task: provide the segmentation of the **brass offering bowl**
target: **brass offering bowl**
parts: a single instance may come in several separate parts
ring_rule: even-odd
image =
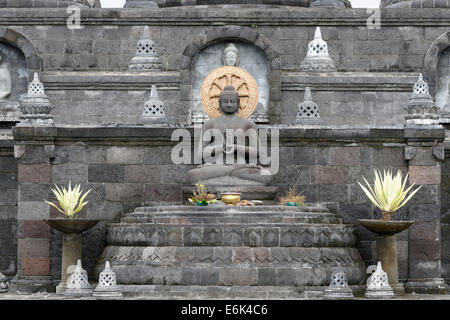
[[[241,194],[242,193],[235,193],[230,192],[226,193],[222,193],[221,197],[221,201],[228,205],[234,205],[240,202]]]

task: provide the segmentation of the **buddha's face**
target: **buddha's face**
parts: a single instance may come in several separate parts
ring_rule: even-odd
[[[236,94],[222,94],[219,100],[220,110],[222,113],[229,114],[233,114],[238,112],[239,108],[239,96]]]
[[[225,65],[228,66],[234,66],[236,65],[237,57],[237,53],[233,51],[227,51],[225,55]]]

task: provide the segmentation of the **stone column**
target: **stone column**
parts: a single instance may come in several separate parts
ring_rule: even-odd
[[[11,292],[18,290],[22,292],[34,292],[42,290],[53,291],[53,282],[50,275],[50,259],[49,255],[50,247],[50,227],[42,220],[50,217],[50,207],[43,200],[43,198],[48,199],[48,191],[50,191],[51,173],[49,158],[43,145],[21,145],[19,144],[15,146],[15,156],[18,161],[18,213],[17,217],[19,230],[18,231],[17,274],[11,283]]]
[[[77,265],[77,260],[82,258],[82,234],[63,234],[62,251],[62,261],[61,278],[61,282],[56,288],[56,294],[64,294],[66,287],[66,283],[71,274],[67,273],[68,267]]]
[[[383,270],[388,274],[389,280],[389,284],[393,289],[395,293],[399,295],[403,295],[404,293],[403,285],[399,284],[398,277],[398,269],[397,242],[396,235],[377,235],[376,243],[377,253],[378,260],[382,262]]]
[[[441,276],[441,243],[440,220],[440,194],[441,172],[440,161],[444,160],[444,150],[442,144],[444,137],[444,129],[440,126],[432,126],[410,127],[406,126],[404,135],[407,139],[407,146],[405,152],[406,160],[408,160],[409,183],[422,184],[422,188],[411,200],[409,206],[409,220],[416,221],[409,230],[408,280],[405,286],[405,292],[428,293],[443,293],[446,287]]]

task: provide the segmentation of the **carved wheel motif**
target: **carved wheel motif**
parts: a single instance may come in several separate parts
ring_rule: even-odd
[[[222,114],[219,110],[219,97],[221,93],[226,85],[233,85],[238,93],[240,98],[240,106],[238,116],[242,118],[249,118],[255,109],[258,101],[258,88],[255,80],[248,72],[241,68],[232,66],[224,66],[214,70],[207,76],[202,85],[201,90],[201,98],[204,109],[210,118],[217,118]]]

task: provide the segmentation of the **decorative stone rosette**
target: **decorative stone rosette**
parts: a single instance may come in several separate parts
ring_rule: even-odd
[[[77,260],[77,265],[74,271],[70,277],[67,282],[67,288],[64,295],[69,296],[91,296],[93,292],[92,288],[88,281],[87,271],[82,268],[80,259]]]
[[[95,288],[93,296],[99,298],[119,298],[123,297],[122,293],[117,285],[116,278],[116,274],[111,269],[109,261],[106,261],[105,265],[105,269],[100,273],[99,280],[97,287]]]
[[[129,65],[128,70],[135,72],[142,72],[161,71],[162,67],[157,54],[155,42],[151,39],[149,30],[148,26],[144,26],[144,31],[141,38],[138,42],[136,54],[132,59]]]
[[[320,117],[318,105],[312,100],[311,91],[308,86],[305,90],[304,101],[298,104],[297,114],[295,124],[304,124],[319,125],[324,123]]]
[[[325,289],[325,293],[324,298],[352,298],[354,297],[351,289],[349,288],[346,274],[343,270],[340,262],[338,262],[331,276],[330,283],[329,287]]]
[[[164,106],[163,102],[159,99],[159,95],[156,86],[152,85],[150,96],[149,100],[145,102],[144,112],[141,116],[141,121],[145,124],[168,124],[167,120],[166,115],[164,111]]]
[[[440,116],[439,108],[435,106],[433,99],[430,95],[428,85],[423,79],[422,74],[419,74],[419,80],[414,84],[413,91],[413,95],[408,99],[408,103],[407,107],[408,111],[408,115],[405,117],[407,124],[430,125],[438,125]]]
[[[306,57],[300,64],[300,71],[315,72],[333,72],[337,70],[333,61],[330,57],[328,51],[328,47],[327,43],[323,40],[321,34],[320,27],[316,27],[314,39],[308,45],[308,49]]]
[[[54,126],[53,117],[49,112],[54,108],[51,104],[49,98],[45,95],[44,86],[42,82],[39,79],[38,73],[35,73],[33,81],[29,83],[28,88],[28,93],[22,100],[19,107],[22,114],[19,116],[20,120],[19,126]]]
[[[377,262],[377,267],[374,273],[368,278],[367,283],[367,289],[365,295],[368,298],[390,298],[394,296],[393,288],[389,285],[387,273],[383,271],[382,267],[381,262]]]
[[[4,274],[0,273],[0,293],[6,293],[8,291],[9,283],[7,278]]]

